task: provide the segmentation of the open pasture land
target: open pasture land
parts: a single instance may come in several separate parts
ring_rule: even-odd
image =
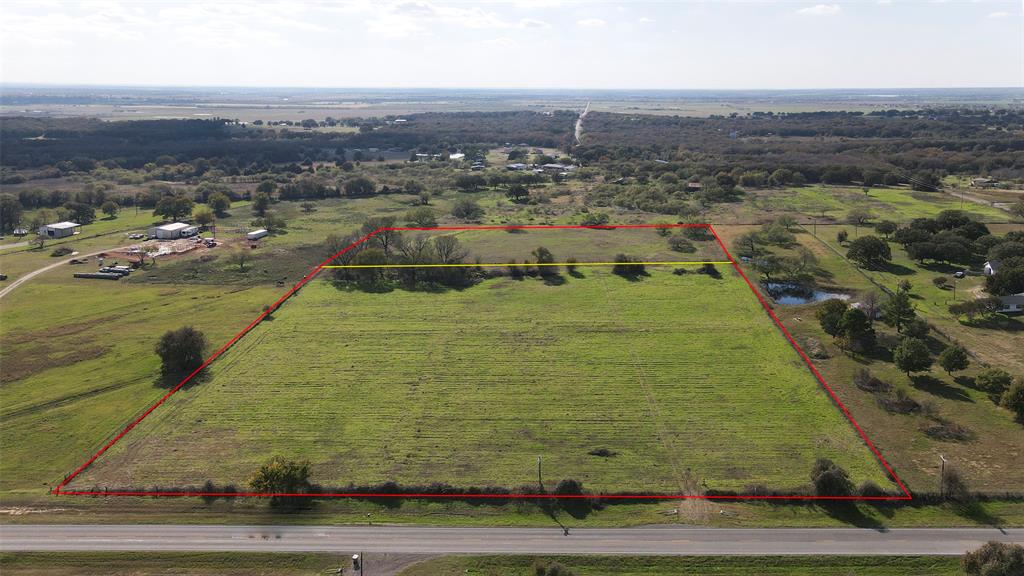
[[[850,210],[855,208],[869,210],[877,220],[890,220],[901,224],[920,217],[934,217],[943,210],[962,209],[976,219],[983,222],[1008,222],[1011,217],[1009,213],[998,208],[979,204],[966,200],[962,204],[957,197],[943,192],[920,192],[901,187],[889,188],[869,188],[866,195],[862,188],[843,186],[813,185],[782,190],[765,190],[753,192],[752,207],[758,214],[791,214],[803,222],[812,217],[843,221]]]
[[[551,491],[559,480],[572,477],[594,492],[693,494],[708,489],[745,490],[754,483],[788,491],[806,486],[815,457],[829,457],[850,472],[853,482],[872,481],[889,490],[897,490],[859,435],[834,405],[731,266],[718,266],[721,278],[698,273],[692,264],[685,274],[672,274],[673,266],[648,267],[647,275],[624,279],[605,268],[581,268],[555,282],[533,279],[491,278],[465,290],[368,292],[332,284],[325,276],[312,282],[214,363],[204,381],[182,388],[68,485],[65,490],[167,488],[212,483],[245,488],[247,478],[272,456],[309,460],[313,481],[329,489],[394,481],[408,486],[444,482],[461,488],[492,486],[538,490],[538,456],[545,490]],[[563,245],[546,244],[556,254],[568,254]],[[520,236],[492,230],[499,239]],[[618,231],[592,230],[596,238]]]

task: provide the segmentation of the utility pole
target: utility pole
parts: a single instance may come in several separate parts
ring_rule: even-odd
[[[542,492],[543,490],[542,473],[541,469],[541,465],[542,461],[541,456],[538,455],[537,460],[538,480],[538,484]]]
[[[957,278],[954,274],[953,279],[953,300],[955,303],[956,299],[956,284]]]

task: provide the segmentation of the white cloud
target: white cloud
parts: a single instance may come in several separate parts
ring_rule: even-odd
[[[604,20],[596,18],[588,18],[577,21],[577,25],[581,27],[588,28],[598,28],[603,27],[607,24]]]
[[[796,11],[797,14],[817,16],[829,16],[839,14],[842,9],[838,4],[818,4],[813,6],[803,8]]]
[[[1006,18],[1010,16],[1009,12],[1002,11],[993,12],[987,15],[989,19],[999,19]]]
[[[892,4],[892,0],[877,0],[877,4],[882,5],[887,5]]]
[[[646,17],[642,17],[638,19],[638,22],[642,24],[648,24],[653,23],[656,21],[654,19]]]

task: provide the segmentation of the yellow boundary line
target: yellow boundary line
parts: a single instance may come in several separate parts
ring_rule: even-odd
[[[583,267],[631,265],[704,265],[709,264],[728,265],[733,263],[729,261],[679,261],[675,262],[655,261],[644,261],[640,262],[594,262],[538,263],[482,263],[478,264],[472,263],[430,264],[373,264],[351,265],[326,265],[321,267],[325,269],[350,269],[373,268],[460,268],[525,266],[544,267],[570,266]]]

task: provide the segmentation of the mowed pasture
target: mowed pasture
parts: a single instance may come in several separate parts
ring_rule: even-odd
[[[631,280],[599,268],[582,268],[556,285],[537,279],[492,278],[468,289],[437,292],[367,292],[336,287],[324,278],[313,282],[212,365],[204,381],[182,389],[71,483],[67,489],[198,486],[206,481],[243,488],[254,470],[273,456],[310,461],[313,481],[329,488],[392,481],[413,486],[441,482],[457,486],[537,487],[537,457],[547,491],[563,478],[575,478],[594,492],[694,493],[706,488],[742,490],[755,483],[790,491],[807,485],[815,457],[829,457],[848,470],[855,483],[870,480],[887,489],[895,489],[872,454],[780,334],[742,279],[729,266],[718,266],[721,278],[659,266]],[[604,448],[609,456],[590,454]]]

